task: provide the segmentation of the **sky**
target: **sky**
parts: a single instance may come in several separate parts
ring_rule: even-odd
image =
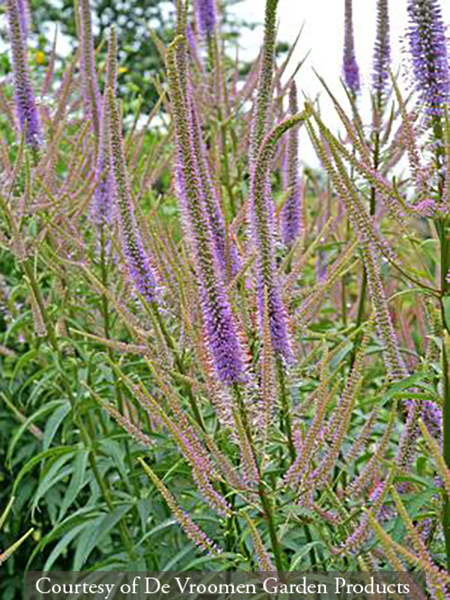
[[[322,87],[312,69],[314,67],[340,99],[342,97],[340,79],[342,71],[344,0],[279,0],[279,39],[290,43],[294,41],[302,25],[304,29],[293,62],[293,66],[310,50],[309,58],[296,78],[299,90],[313,98],[322,92]],[[371,81],[373,52],[376,24],[376,0],[353,0],[356,53],[364,85],[362,105],[368,109],[368,97]],[[389,5],[391,24],[391,41],[394,71],[399,66],[404,74],[407,70],[405,34],[408,21],[406,8],[408,0],[390,0]],[[250,21],[263,24],[265,0],[242,0],[234,9],[237,15]],[[262,27],[258,27],[255,31],[245,37],[241,42],[250,57],[255,55],[262,40]],[[321,109],[324,117],[331,128],[338,126],[338,121],[330,104],[322,93]],[[314,153],[305,138],[302,143],[303,151],[302,160],[308,164],[316,164]],[[445,22],[450,27],[450,0],[441,0]]]

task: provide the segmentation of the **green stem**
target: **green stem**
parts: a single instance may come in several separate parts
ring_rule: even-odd
[[[160,314],[157,304],[153,302],[150,307],[145,302],[145,306],[149,314],[153,315],[159,327],[169,349],[173,355],[176,368],[181,375],[185,375],[185,368],[183,362],[175,345],[174,341],[167,328],[165,323]],[[198,406],[196,399],[192,390],[192,386],[188,383],[184,382],[183,387],[192,411],[197,422],[204,431],[206,430],[202,414]]]
[[[442,292],[441,307],[441,315],[443,327],[442,332],[442,362],[443,396],[443,458],[450,469],[450,390],[449,365],[446,342],[450,333],[448,324],[446,320],[445,309],[443,301],[448,291],[448,284],[446,278],[450,266],[449,253],[449,242],[448,244],[445,222],[440,222],[437,227],[441,243],[441,288]],[[450,571],[450,499],[445,495],[443,511],[443,526],[447,558],[447,566]]]
[[[440,218],[435,224],[438,237],[440,241],[440,286],[441,290],[442,346],[442,373],[443,395],[443,419],[442,423],[443,437],[443,458],[450,469],[450,393],[449,364],[446,344],[450,329],[446,319],[444,301],[444,297],[448,297],[449,285],[447,281],[450,265],[450,248],[447,230],[447,223],[445,218]],[[441,117],[436,115],[432,122],[432,129],[435,141],[435,153],[436,169],[438,173],[438,200],[443,203],[445,180],[442,170],[444,162],[444,132]],[[450,571],[450,499],[445,495],[442,520],[447,560],[447,567]]]
[[[366,297],[367,293],[367,272],[365,267],[363,267],[363,271],[360,290],[358,311],[357,313],[356,330],[363,324]],[[377,128],[374,135],[375,135],[373,152],[373,166],[376,171],[380,164],[380,125],[377,123]],[[371,187],[369,212],[371,217],[374,217],[376,212],[376,187]],[[355,344],[351,356],[350,364],[352,368],[356,357],[357,351],[362,339],[362,334],[355,340]],[[379,98],[380,106],[382,101]]]
[[[100,240],[101,246],[100,263],[101,279],[103,288],[108,290],[108,271],[106,245],[105,232],[104,226],[100,226]],[[101,307],[104,326],[104,334],[106,339],[110,340],[110,323],[108,297],[102,293],[101,303]],[[124,407],[123,396],[120,387],[120,382],[115,370],[113,370],[113,376],[115,392],[117,400],[118,407],[121,413],[124,414]],[[128,464],[129,472],[133,474],[133,461],[131,456],[130,447],[127,439],[125,439],[124,446],[126,459]],[[135,497],[139,498],[140,494],[138,484],[136,480],[132,477],[132,483],[134,491]],[[113,359],[113,350],[108,346],[107,352],[110,359]]]
[[[276,566],[278,572],[283,572],[283,555],[277,534],[274,517],[272,503],[267,495],[260,468],[251,430],[248,419],[247,413],[239,388],[238,384],[234,384],[233,389],[237,402],[240,416],[253,453],[254,460],[257,467],[259,478],[258,493],[262,506],[265,520],[267,524]]]
[[[283,567],[282,552],[278,538],[273,515],[272,503],[266,493],[264,483],[260,480],[258,491],[269,531],[269,535],[274,556],[276,569],[280,574],[284,569]]]
[[[282,411],[282,415],[281,419],[282,423],[282,428],[286,433],[288,441],[288,447],[291,461],[294,462],[296,458],[296,451],[293,437],[291,421],[289,411],[289,402],[286,387],[284,368],[281,359],[277,358],[277,370],[280,389],[280,395]]]
[[[442,358],[443,380],[443,394],[444,398],[443,409],[443,456],[448,468],[450,468],[450,385],[448,373],[448,366],[449,368],[447,350],[443,344]],[[443,511],[443,528],[445,541],[447,560],[447,567],[450,571],[450,503],[449,498],[445,495]]]
[[[315,571],[317,570],[318,563],[314,547],[310,547],[312,548],[309,551],[310,560],[311,562],[312,570]],[[311,532],[309,526],[305,523],[304,528],[307,543],[312,545],[313,540]]]

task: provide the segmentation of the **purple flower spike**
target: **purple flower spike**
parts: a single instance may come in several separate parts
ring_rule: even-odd
[[[10,40],[12,52],[12,61],[14,78],[15,98],[15,104],[18,120],[22,131],[26,130],[25,137],[25,143],[35,149],[39,148],[41,133],[39,119],[33,90],[28,76],[27,53],[25,40],[26,34],[24,28],[26,21],[25,5],[23,1],[17,0],[6,0],[6,5],[10,36]]]
[[[102,119],[100,125],[100,145],[96,173],[97,185],[94,197],[93,210],[93,215],[98,227],[102,227],[111,220],[113,204],[113,188],[111,174],[109,132],[108,111],[108,89],[112,89],[115,95],[117,87],[117,70],[116,41],[114,28],[112,26],[110,34],[106,72],[106,79],[102,107]]]
[[[389,78],[390,57],[390,35],[389,12],[389,7],[388,0],[378,0],[377,9],[377,28],[373,66],[373,90],[374,94],[380,96],[384,93],[387,82]]]
[[[244,367],[242,354],[230,305],[223,289],[218,289],[213,298],[208,287],[208,283],[202,281],[200,284],[203,315],[209,348],[213,357],[216,371],[221,381],[226,384],[232,384],[241,380]]]
[[[197,0],[196,4],[197,8],[197,14],[199,29],[202,34],[211,38],[214,34],[217,18],[216,15],[216,9],[215,0]]]
[[[112,177],[114,188],[114,196],[117,203],[123,250],[129,274],[139,294],[149,303],[156,302],[156,282],[149,262],[135,217],[130,185],[126,171],[126,162],[118,110],[113,90],[109,87],[107,92],[108,100],[108,114]]]
[[[202,130],[196,109],[194,105],[191,87],[189,85],[189,96],[188,101],[191,107],[192,136],[197,163],[198,174],[205,208],[205,212],[208,219],[211,234],[218,263],[223,273],[224,277],[235,276],[239,269],[240,265],[240,259],[235,245],[231,239],[227,239],[227,232],[218,196],[213,183],[210,167],[208,161],[206,146],[202,138]]]
[[[27,0],[18,0],[19,14],[21,24],[22,34],[25,41],[28,36],[29,24],[30,19],[29,14],[29,8]]]
[[[346,85],[352,94],[357,95],[361,89],[359,68],[356,60],[354,39],[353,22],[353,9],[352,0],[345,0],[345,30],[344,49],[343,70],[344,80]]]
[[[177,158],[176,173],[178,191],[180,196],[185,226],[190,235],[194,252],[197,281],[200,292],[201,306],[207,343],[217,375],[220,381],[226,384],[232,384],[242,380],[244,368],[243,354],[231,307],[223,285],[222,274],[212,238],[199,171],[198,158],[195,151],[195,127],[192,111],[188,105],[189,99],[185,86],[187,81],[186,64],[186,39],[180,36],[170,45],[168,53],[168,66],[169,84],[175,130],[176,154]]]
[[[270,169],[275,153],[277,143],[285,132],[303,122],[304,115],[294,115],[280,124],[265,138],[260,151],[255,171],[255,179],[251,201],[252,205],[253,229],[257,251],[257,290],[260,327],[264,327],[266,308],[269,321],[269,327],[272,346],[275,351],[287,361],[292,360],[292,353],[286,313],[282,302],[274,252],[274,238],[270,174]]]
[[[302,186],[299,174],[299,144],[298,140],[299,134],[299,126],[292,128],[289,132],[288,152],[287,163],[289,195],[281,213],[282,235],[283,242],[288,246],[291,246],[297,238],[300,232],[302,225]],[[290,115],[295,115],[298,111],[297,88],[295,82],[292,82],[290,87],[289,104],[289,111]]]
[[[410,22],[409,33],[409,43],[416,88],[429,115],[441,115],[443,105],[450,99],[450,78],[447,48],[446,33],[441,10],[438,0],[408,0],[408,10]]]

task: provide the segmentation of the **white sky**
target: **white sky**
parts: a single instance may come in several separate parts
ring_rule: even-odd
[[[341,86],[339,79],[342,73],[343,31],[344,0],[279,0],[279,40],[293,43],[303,23],[305,24],[302,36],[299,42],[293,65],[309,51],[309,57],[299,74],[297,80],[299,88],[312,98],[323,90],[311,68],[316,69],[334,92],[340,92]],[[376,23],[376,0],[353,0],[356,53],[364,87],[363,95],[367,104],[372,71],[372,61]],[[406,12],[407,0],[390,0],[391,36],[392,53],[394,70],[401,64],[405,65],[405,52],[401,50],[404,45],[404,37],[408,21]],[[263,23],[265,0],[243,0],[233,9],[237,15],[252,22]],[[262,28],[259,27],[241,41],[251,57],[255,55],[262,39]],[[325,97],[323,97],[322,112],[328,123],[337,127],[338,122]],[[316,164],[314,154],[305,137],[302,141],[302,156],[305,162]],[[440,0],[446,25],[450,25],[450,0]]]

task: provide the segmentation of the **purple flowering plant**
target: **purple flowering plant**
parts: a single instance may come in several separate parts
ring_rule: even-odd
[[[343,85],[348,94],[342,103],[330,82],[324,82],[324,101],[333,105],[341,125],[333,132],[297,78],[287,76],[291,53],[284,59],[277,55],[278,0],[266,0],[261,53],[247,71],[233,58],[222,33],[219,2],[202,0],[175,2],[174,39],[160,48],[167,69],[159,75],[159,102],[151,111],[141,104],[133,115],[121,99],[117,53],[120,43],[113,29],[107,41],[93,39],[93,8],[87,0],[77,2],[79,50],[54,78],[54,56],[42,81],[30,73],[26,44],[32,25],[20,0],[5,0],[12,76],[0,81],[1,140],[0,153],[0,417],[10,435],[0,437],[6,484],[1,492],[12,535],[0,563],[15,550],[37,569],[194,570],[198,568],[277,571],[419,570],[425,573],[430,598],[447,599],[450,581],[450,252],[449,235],[450,169],[449,62],[445,25],[438,0],[408,0],[408,57],[414,94],[392,71],[389,0],[372,0],[377,16],[372,73],[362,79],[357,59],[357,36],[351,0],[343,0]],[[321,167],[305,168],[301,152],[309,138]],[[364,94],[371,95],[371,122],[358,107]]]

